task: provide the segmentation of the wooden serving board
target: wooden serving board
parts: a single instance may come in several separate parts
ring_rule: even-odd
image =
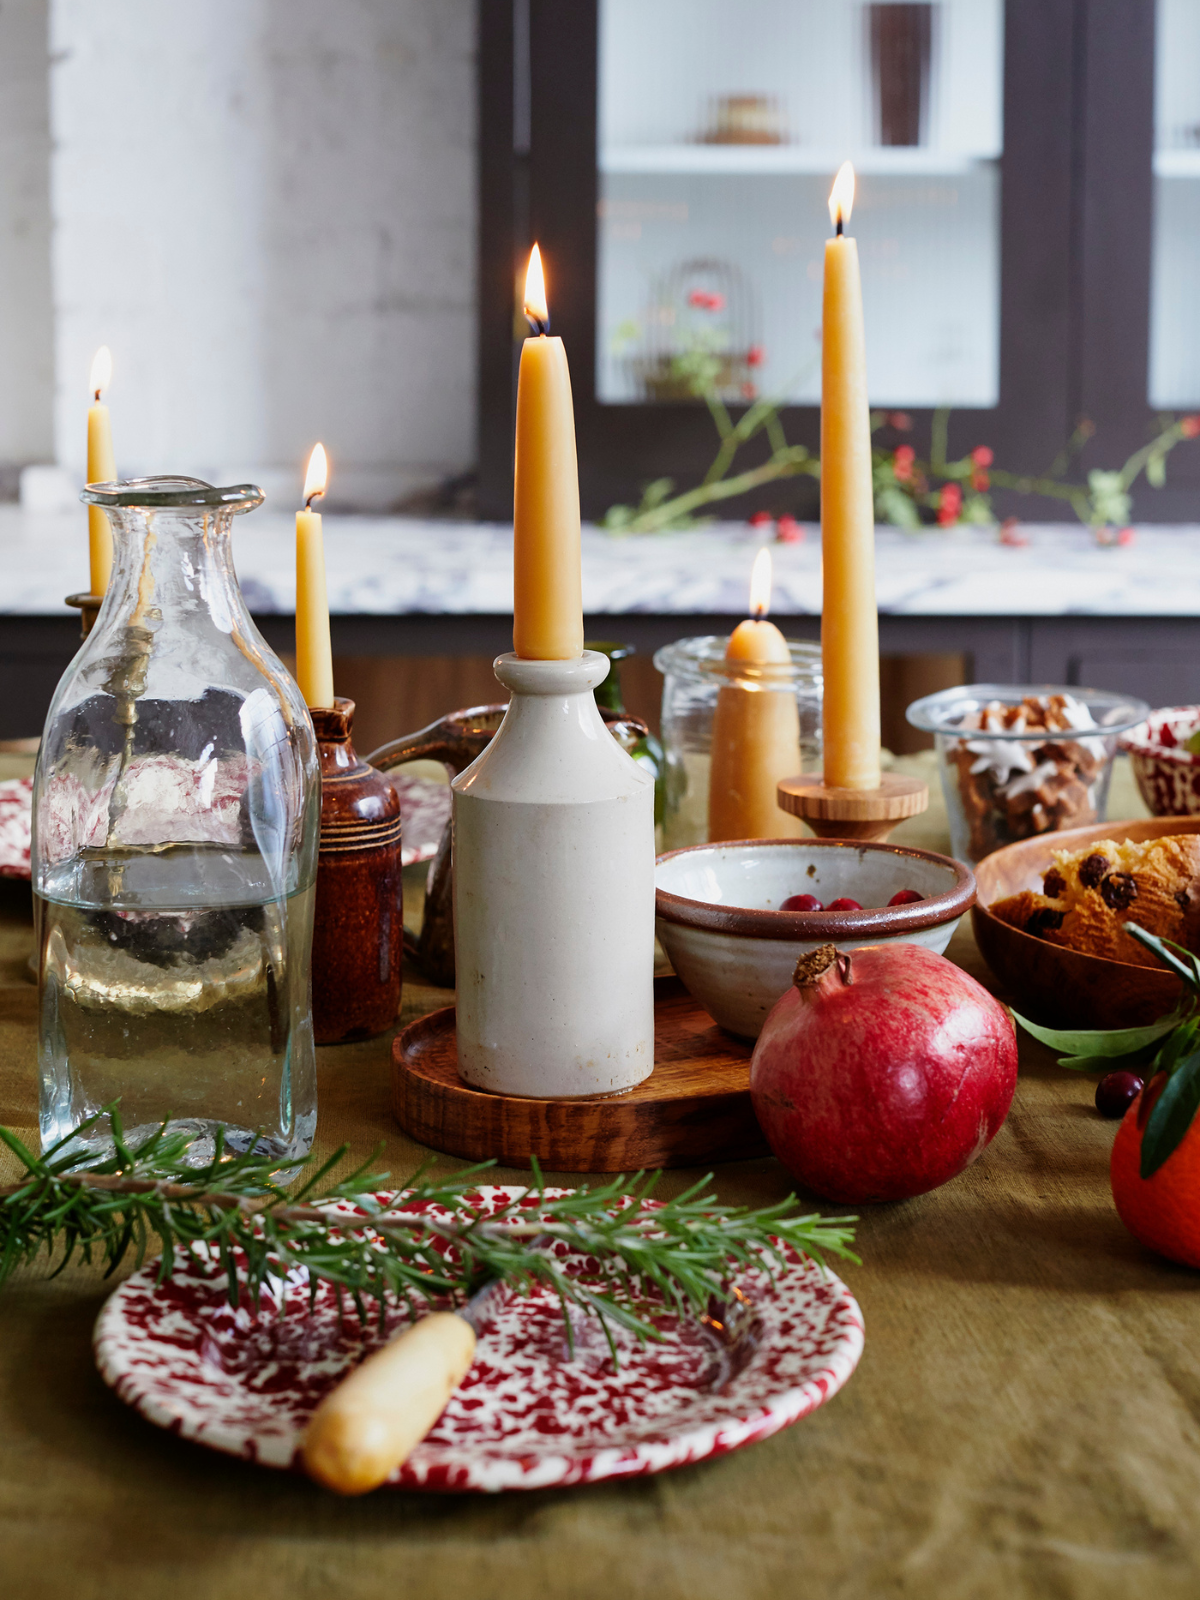
[[[547,1100],[493,1094],[467,1086],[458,1076],[454,1008],[436,1011],[410,1025],[393,1042],[394,1111],[402,1129],[435,1150],[475,1160],[494,1158],[508,1166],[529,1167],[531,1154],[550,1171],[602,1172],[703,1165],[770,1153],[752,1110],[749,1089],[750,1044],[723,1032],[690,996],[676,977],[656,979],[655,1069],[649,1078],[632,1090],[611,1097]]]

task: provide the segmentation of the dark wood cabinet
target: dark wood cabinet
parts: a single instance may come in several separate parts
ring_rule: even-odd
[[[951,455],[983,442],[1013,471],[1044,472],[1083,416],[1097,426],[1076,467],[1115,466],[1150,436],[1155,421],[1147,401],[1154,129],[1154,0],[1006,0],[1003,21],[1003,153],[1000,159],[999,288],[999,398],[994,408],[957,408],[951,416]],[[700,403],[606,404],[596,399],[598,0],[481,0],[480,70],[481,204],[480,251],[480,510],[485,517],[510,515],[513,393],[520,326],[516,296],[524,261],[535,236],[551,264],[553,325],[568,344],[574,383],[584,514],[596,518],[614,501],[635,501],[650,478],[697,481],[714,452],[712,423]],[[1165,490],[1138,492],[1134,514],[1145,520],[1191,520],[1200,509],[1200,450],[1175,455]],[[773,509],[815,515],[817,491],[811,479],[793,479],[761,497]],[[816,406],[794,406],[783,413],[789,439],[816,447],[819,426]],[[1010,507],[1029,520],[1063,520],[1062,504],[1025,497]],[[918,450],[928,447],[932,410],[909,406]],[[746,500],[735,503],[738,516],[754,506]]]

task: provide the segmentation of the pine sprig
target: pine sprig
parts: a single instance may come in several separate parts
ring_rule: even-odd
[[[160,1283],[191,1256],[217,1257],[228,1278],[230,1303],[257,1302],[270,1280],[301,1272],[313,1296],[323,1281],[351,1300],[364,1322],[372,1305],[382,1326],[388,1305],[434,1294],[461,1303],[489,1279],[499,1278],[522,1294],[543,1283],[559,1297],[570,1338],[569,1306],[598,1317],[615,1357],[614,1328],[654,1339],[654,1317],[664,1310],[703,1312],[740,1268],[759,1267],[773,1275],[785,1265],[785,1246],[824,1265],[826,1253],[852,1261],[853,1219],[794,1214],[794,1196],[766,1208],[723,1208],[701,1181],[670,1202],[649,1206],[657,1175],[640,1174],[553,1196],[535,1166],[534,1183],[500,1210],[484,1209],[475,1193],[489,1162],[434,1181],[419,1170],[384,1208],[374,1196],[391,1176],[366,1163],[336,1182],[326,1180],[347,1154],[344,1146],[290,1192],[274,1181],[275,1159],[227,1152],[219,1131],[210,1163],[198,1166],[187,1161],[194,1136],[159,1130],[133,1149],[126,1143],[115,1105],[97,1115],[110,1117],[114,1152],[101,1157],[79,1152],[79,1129],[39,1157],[2,1126],[0,1137],[25,1168],[21,1181],[0,1190],[0,1283],[45,1251],[58,1256],[57,1273],[73,1259],[104,1264],[108,1276],[132,1253],[139,1265],[153,1239],[161,1245]],[[553,1245],[594,1258],[597,1270],[585,1280],[567,1273]]]

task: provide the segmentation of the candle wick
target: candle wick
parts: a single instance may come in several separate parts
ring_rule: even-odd
[[[305,499],[305,507],[306,511],[311,511],[313,501],[317,498],[323,498],[325,490],[315,490]]]
[[[99,403],[101,399],[102,390],[97,388],[94,392],[94,402]]]
[[[844,224],[840,213],[836,222],[836,237],[842,237],[844,233]]]
[[[543,336],[549,333],[550,325],[549,315],[544,319],[538,318],[532,315],[526,310],[524,314],[532,334],[536,336]]]

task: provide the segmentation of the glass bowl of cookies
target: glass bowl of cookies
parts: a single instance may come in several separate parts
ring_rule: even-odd
[[[1007,845],[1044,834],[1093,825],[1104,820],[1112,763],[1120,735],[1145,719],[1150,707],[1132,696],[1071,686],[976,684],[945,690],[912,703],[907,710],[908,723],[934,735],[954,857],[972,864]]]

